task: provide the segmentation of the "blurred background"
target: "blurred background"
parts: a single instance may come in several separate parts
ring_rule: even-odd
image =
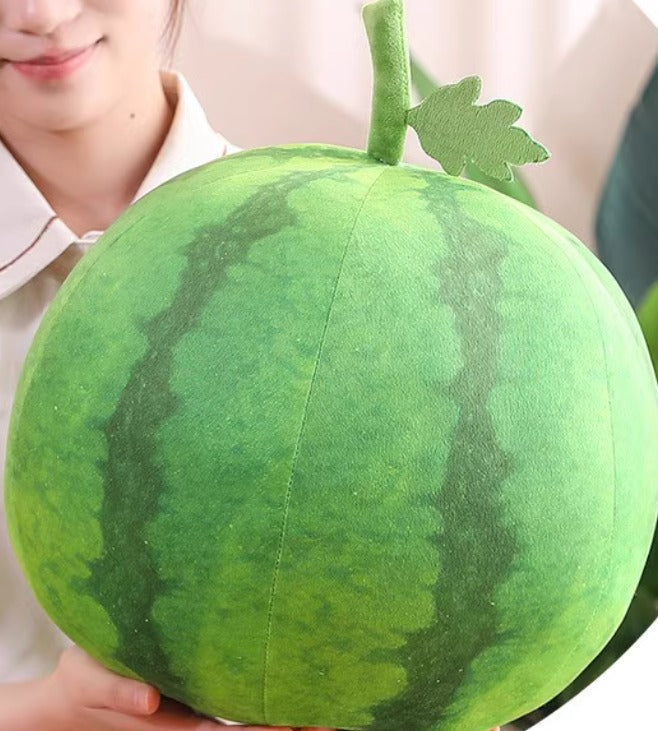
[[[410,50],[438,82],[451,83],[474,73],[484,78],[483,101],[501,96],[517,102],[526,110],[520,123],[552,151],[548,164],[523,170],[541,209],[595,248],[593,222],[602,187],[631,106],[646,83],[658,53],[658,30],[649,18],[656,0],[503,0],[407,0]],[[296,141],[319,141],[363,147],[367,136],[371,94],[371,64],[357,0],[189,0],[189,12],[173,66],[181,70],[201,99],[215,127],[242,148]],[[436,165],[421,151],[411,130],[406,160],[426,165]]]

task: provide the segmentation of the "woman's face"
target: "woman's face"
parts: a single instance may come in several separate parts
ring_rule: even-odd
[[[8,124],[20,124],[46,131],[65,131],[91,123],[112,109],[124,98],[137,98],[157,77],[160,61],[162,35],[170,8],[170,0],[0,0],[0,134]]]

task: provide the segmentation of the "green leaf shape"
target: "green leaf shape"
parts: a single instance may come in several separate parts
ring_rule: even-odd
[[[465,178],[475,181],[504,194],[539,211],[539,206],[530,188],[521,171],[517,168],[513,169],[513,180],[499,180],[485,174],[470,161],[467,161],[463,174]],[[440,85],[430,75],[420,62],[412,54],[410,60],[412,86],[420,100],[430,96]]]
[[[519,165],[542,162],[548,159],[549,152],[524,130],[513,126],[522,114],[522,109],[514,103],[504,100],[495,100],[485,105],[475,106],[481,94],[482,83],[480,77],[472,76],[464,79],[456,84],[440,87],[418,106],[408,111],[408,124],[415,129],[425,152],[438,161],[447,173],[457,176],[461,174],[467,162],[471,161],[482,171],[493,178],[512,181],[513,175],[510,165]]]

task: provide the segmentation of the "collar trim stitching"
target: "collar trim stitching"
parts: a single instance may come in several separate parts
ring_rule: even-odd
[[[50,216],[50,218],[33,241],[21,252],[13,259],[0,267],[0,272],[3,272],[13,265],[35,247],[53,223],[59,219],[57,215]]]

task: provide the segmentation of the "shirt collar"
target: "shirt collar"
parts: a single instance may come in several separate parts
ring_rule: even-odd
[[[174,72],[163,72],[162,76],[165,93],[170,103],[175,110],[171,129],[157,156],[155,161],[135,196],[137,200],[176,175],[223,156],[238,149],[231,145],[211,127],[203,109],[183,76]]]
[[[70,245],[80,240],[58,217],[50,205],[5,146],[0,141],[0,184],[2,191],[0,202],[0,299],[7,296],[30,280],[57,258]],[[177,72],[163,72],[162,77],[165,93],[175,110],[170,130],[156,159],[141,185],[133,202],[145,195],[161,184],[181,173],[238,150],[211,127],[201,106],[185,79]],[[91,232],[86,238],[92,241],[96,238]]]

